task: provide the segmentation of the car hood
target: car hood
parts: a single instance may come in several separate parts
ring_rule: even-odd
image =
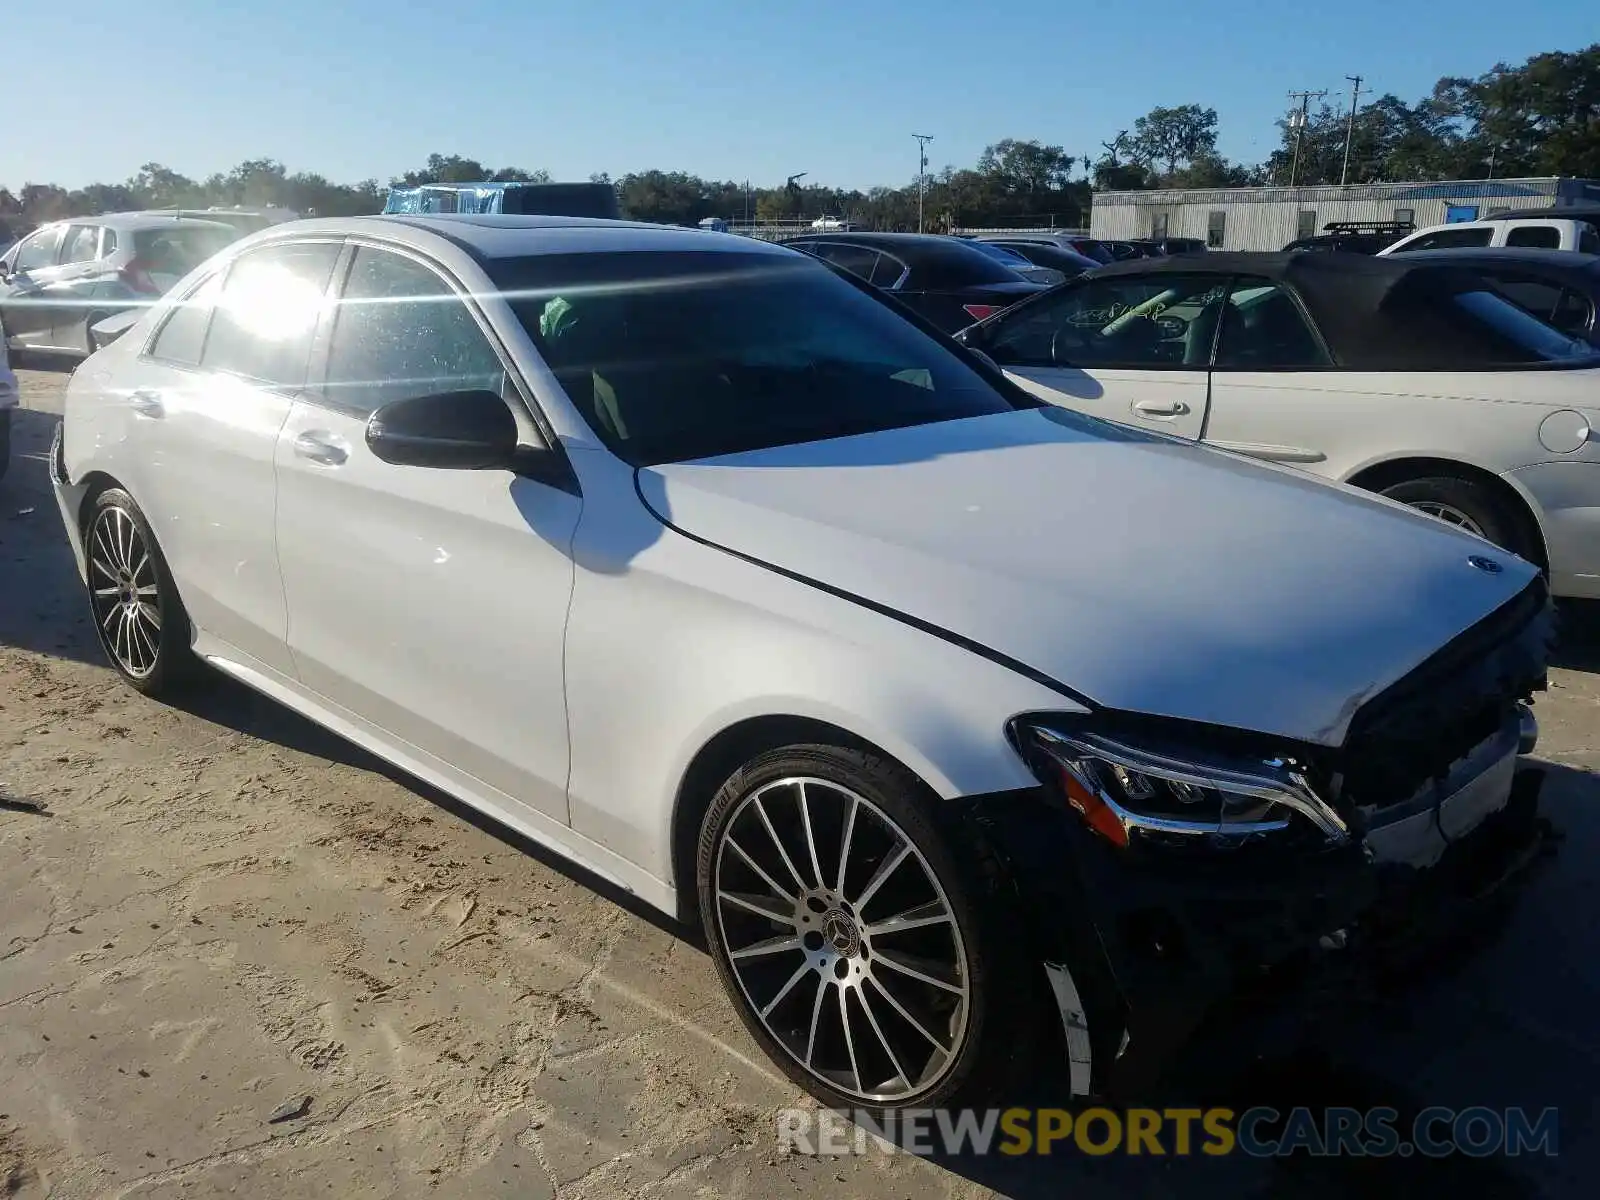
[[[1520,559],[1399,505],[1298,474],[1055,409],[1039,408],[641,469],[640,494],[660,519],[686,534],[954,635],[1108,708],[1218,724],[1337,747],[1356,708],[1527,586],[1536,571]],[[1468,563],[1475,554],[1500,565],[1494,573]]]

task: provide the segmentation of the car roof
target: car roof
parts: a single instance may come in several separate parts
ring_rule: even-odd
[[[1452,263],[1473,265],[1517,263],[1582,272],[1600,272],[1600,255],[1567,250],[1524,247],[1459,247],[1406,252],[1406,257],[1417,262]]]
[[[508,214],[390,214],[371,216],[304,219],[275,225],[250,236],[252,246],[285,238],[333,234],[396,238],[402,241],[421,241],[413,235],[420,233],[444,238],[480,260],[545,254],[690,250],[701,252],[736,252],[780,255],[793,253],[757,239],[740,237],[707,239],[702,229],[595,218]]]
[[[224,222],[170,213],[136,211],[138,212],[111,213],[65,218],[47,223],[49,225],[87,224],[107,227],[119,231],[129,231],[180,226],[210,228],[236,233],[236,229]]]
[[[1389,257],[1340,252],[1312,253],[1285,251],[1268,253],[1215,251],[1202,255],[1133,260],[1101,266],[1084,277],[1089,280],[1145,275],[1251,276],[1288,287],[1298,295],[1341,366],[1356,370],[1432,369],[1460,354],[1448,328],[1434,319],[1430,307],[1441,294],[1483,290],[1484,280],[1469,268],[1452,261],[1421,261],[1421,252]]]
[[[1600,205],[1579,205],[1575,206],[1516,209],[1490,216],[1487,220],[1496,222],[1500,221],[1526,219],[1567,219],[1588,221],[1594,223],[1600,223]]]

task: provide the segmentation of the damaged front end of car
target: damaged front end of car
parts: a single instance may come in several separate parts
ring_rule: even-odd
[[[1040,781],[1040,789],[985,798],[969,812],[1010,868],[1023,934],[1033,939],[1061,1017],[1072,1096],[1142,1094],[1222,1012],[1266,995],[1297,1002],[1349,965],[1393,954],[1450,925],[1528,863],[1538,847],[1540,768],[1522,761],[1538,737],[1528,703],[1544,686],[1554,617],[1542,579],[1358,708],[1338,748],[1282,741],[1236,730],[1102,710],[1084,714],[1031,713],[1012,720],[1008,736]]]

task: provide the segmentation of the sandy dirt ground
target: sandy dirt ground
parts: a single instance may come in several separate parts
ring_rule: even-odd
[[[26,370],[13,469],[0,486],[0,796],[42,803],[45,813],[0,809],[0,1197],[417,1196],[1164,1196],[1401,1195],[1444,1179],[1472,1195],[1587,1195],[1597,1167],[1593,1126],[1600,1048],[1600,896],[1597,892],[1600,691],[1581,628],[1540,710],[1552,772],[1545,804],[1567,841],[1483,947],[1303,1068],[1285,1066],[1277,1081],[1308,1101],[1561,1107],[1559,1158],[1452,1161],[1425,1178],[1414,1164],[1095,1159],[929,1161],[908,1155],[824,1158],[778,1153],[775,1112],[804,1101],[744,1035],[700,948],[623,897],[248,691],[220,679],[181,710],[145,700],[117,683],[100,658],[47,483],[44,459],[66,375]]]

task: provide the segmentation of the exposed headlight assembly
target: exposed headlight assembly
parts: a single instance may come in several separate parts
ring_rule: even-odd
[[[1091,830],[1115,846],[1126,847],[1141,839],[1167,844],[1233,846],[1315,830],[1330,845],[1347,841],[1350,833],[1342,817],[1312,788],[1299,764],[1287,758],[1257,758],[1169,744],[1138,744],[1036,716],[1012,721],[1012,740],[1042,782],[1057,789]]]

